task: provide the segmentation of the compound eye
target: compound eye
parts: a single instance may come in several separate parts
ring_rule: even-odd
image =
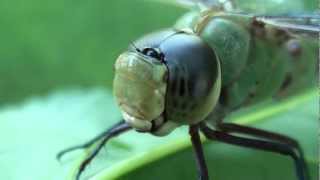
[[[164,56],[163,53],[161,53],[158,49],[150,48],[147,48],[143,49],[142,53],[147,56],[152,57],[161,61],[163,61]]]

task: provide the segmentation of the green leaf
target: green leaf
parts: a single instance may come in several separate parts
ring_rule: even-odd
[[[196,179],[196,169],[192,151],[190,145],[189,138],[186,131],[179,131],[167,137],[165,141],[155,139],[152,141],[158,141],[157,145],[149,144],[149,137],[139,137],[132,135],[120,137],[119,141],[127,141],[134,146],[138,146],[139,151],[130,150],[129,158],[120,158],[108,161],[104,156],[100,158],[112,165],[107,166],[103,171],[94,177],[94,179]],[[308,93],[279,103],[270,103],[257,106],[251,109],[247,109],[237,113],[228,119],[236,123],[257,127],[268,130],[285,134],[295,138],[300,142],[306,153],[306,157],[311,170],[312,178],[317,180],[317,166],[318,162],[317,155],[317,116],[316,107],[317,99],[314,93]],[[261,179],[295,179],[294,167],[291,159],[280,155],[242,148],[224,144],[212,142],[207,142],[205,146],[205,151],[211,178],[219,180],[250,179],[254,180]],[[134,137],[134,141],[126,140]],[[106,156],[113,156],[111,152]]]
[[[85,156],[87,151],[80,150],[67,154],[60,163],[55,159],[55,155],[64,148],[84,142],[110,126],[120,119],[120,115],[113,101],[112,96],[103,89],[94,89],[89,91],[72,90],[57,92],[45,98],[34,98],[19,106],[8,106],[0,112],[1,133],[0,140],[5,146],[0,146],[0,167],[2,171],[0,179],[24,179],[29,178],[33,180],[42,179],[69,179]],[[118,137],[105,146],[98,156],[86,170],[83,176],[97,179],[196,179],[196,167],[186,128],[179,128],[170,135],[161,138],[139,133],[133,131]],[[317,97],[315,92],[311,91],[284,101],[266,103],[234,114],[228,119],[237,123],[244,124],[283,133],[299,140],[305,152],[312,174],[312,179],[316,179],[318,162],[317,155]],[[264,179],[295,179],[293,164],[290,158],[271,153],[246,149],[220,143],[205,141],[205,152],[211,178],[216,180],[247,179],[251,180]]]

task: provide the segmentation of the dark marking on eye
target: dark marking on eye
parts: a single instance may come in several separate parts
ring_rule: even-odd
[[[285,78],[280,88],[280,91],[282,91],[288,88],[292,82],[293,79],[291,74],[289,73],[288,73]]]
[[[179,96],[180,86],[180,81],[179,77],[180,73],[179,67],[175,67],[173,70],[172,75],[172,87],[170,88],[171,92],[172,95],[175,96]]]
[[[175,79],[171,82],[170,86],[171,84],[170,90],[172,93],[173,95],[176,91],[177,87],[177,80]]]
[[[187,89],[189,93],[190,96],[193,97],[195,96],[195,91],[194,82],[191,77],[190,79],[189,77],[187,85]]]
[[[229,97],[229,92],[228,94],[227,88],[222,88],[221,91],[220,95],[219,102],[221,105],[227,105]]]
[[[180,82],[179,94],[182,98],[185,94],[185,82],[184,78],[182,78],[181,77]]]

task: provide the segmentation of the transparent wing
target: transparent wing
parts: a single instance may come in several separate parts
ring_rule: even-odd
[[[229,12],[239,12],[256,13],[271,14],[275,15],[290,12],[312,12],[318,10],[317,5],[315,1],[293,0],[235,0],[172,0],[160,0],[163,1],[169,1],[179,5],[191,7],[201,7],[201,10],[212,9],[218,9]]]
[[[305,14],[302,14],[298,15],[294,15],[274,16],[257,16],[255,17],[258,21],[287,30],[292,32],[299,33],[315,35],[315,36],[319,35],[320,29],[320,15],[318,14],[309,14],[311,15]]]
[[[217,6],[221,3],[220,2],[219,0],[177,0],[178,2],[179,3],[184,4],[189,6],[193,6],[198,4],[202,4],[202,5],[210,7],[213,6]]]
[[[270,25],[283,29],[296,34],[301,34],[315,36],[319,36],[320,30],[320,12],[308,13],[295,13],[297,14],[290,13],[277,15],[257,14],[248,13],[236,7],[236,0],[175,0],[180,4],[191,7],[197,7],[201,10],[214,9],[220,9],[228,12],[235,15],[244,16],[256,19],[256,20],[264,23]]]
[[[185,6],[193,7],[197,7],[201,9],[199,10],[214,9],[219,9],[228,11],[233,10],[233,1],[231,0],[175,0],[180,4],[181,4]]]
[[[320,30],[320,14],[318,13],[304,13],[294,14],[272,15],[262,15],[252,14],[237,12],[232,12],[232,14],[240,16],[244,16],[252,18],[256,20],[265,24],[277,27],[281,29],[283,29],[296,34],[302,34],[314,36],[319,36]]]

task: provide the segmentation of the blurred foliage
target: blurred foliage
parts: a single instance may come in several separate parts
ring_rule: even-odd
[[[112,87],[113,71],[113,64],[118,55],[127,48],[129,42],[148,32],[172,26],[177,17],[183,14],[184,10],[167,4],[160,5],[149,1],[133,0],[125,0],[65,1],[61,0],[49,1],[33,0],[32,2],[20,0],[1,0],[0,5],[0,42],[0,105],[7,102],[16,101],[31,95],[48,93],[52,89],[77,86],[82,87],[103,86],[108,88]]]
[[[48,1],[34,0],[30,1],[16,0],[1,0],[0,5],[0,42],[0,105],[9,102],[15,102],[31,95],[40,94],[45,94],[56,88],[104,86],[109,89],[112,85],[113,71],[113,64],[118,55],[125,49],[131,41],[144,34],[162,28],[169,27],[175,22],[176,18],[183,14],[186,10],[178,6],[174,6],[170,3],[158,3],[165,0],[115,0],[107,1],[103,0],[87,1]],[[291,8],[295,13],[303,10],[317,10],[317,2],[313,0],[304,1],[298,0],[291,0],[287,7],[282,5],[285,1],[273,0],[235,0],[245,10],[262,12],[279,9],[282,11]],[[273,6],[265,6],[269,3]]]
[[[126,48],[129,42],[146,33],[161,28],[170,27],[179,16],[186,10],[178,6],[174,6],[170,3],[158,3],[165,0],[125,0],[65,1],[60,0],[52,1],[34,0],[30,1],[16,0],[1,0],[0,5],[0,42],[0,105],[9,102],[15,102],[31,95],[48,93],[53,89],[77,86],[82,87],[103,86],[108,88],[112,87],[113,70],[113,63],[118,55]],[[317,10],[317,0],[293,0],[284,7],[282,0],[236,0],[235,2],[240,5],[246,10],[262,12],[272,9],[273,13],[275,9],[286,10],[290,7],[295,13],[303,10]],[[270,8],[267,4],[274,4]]]

